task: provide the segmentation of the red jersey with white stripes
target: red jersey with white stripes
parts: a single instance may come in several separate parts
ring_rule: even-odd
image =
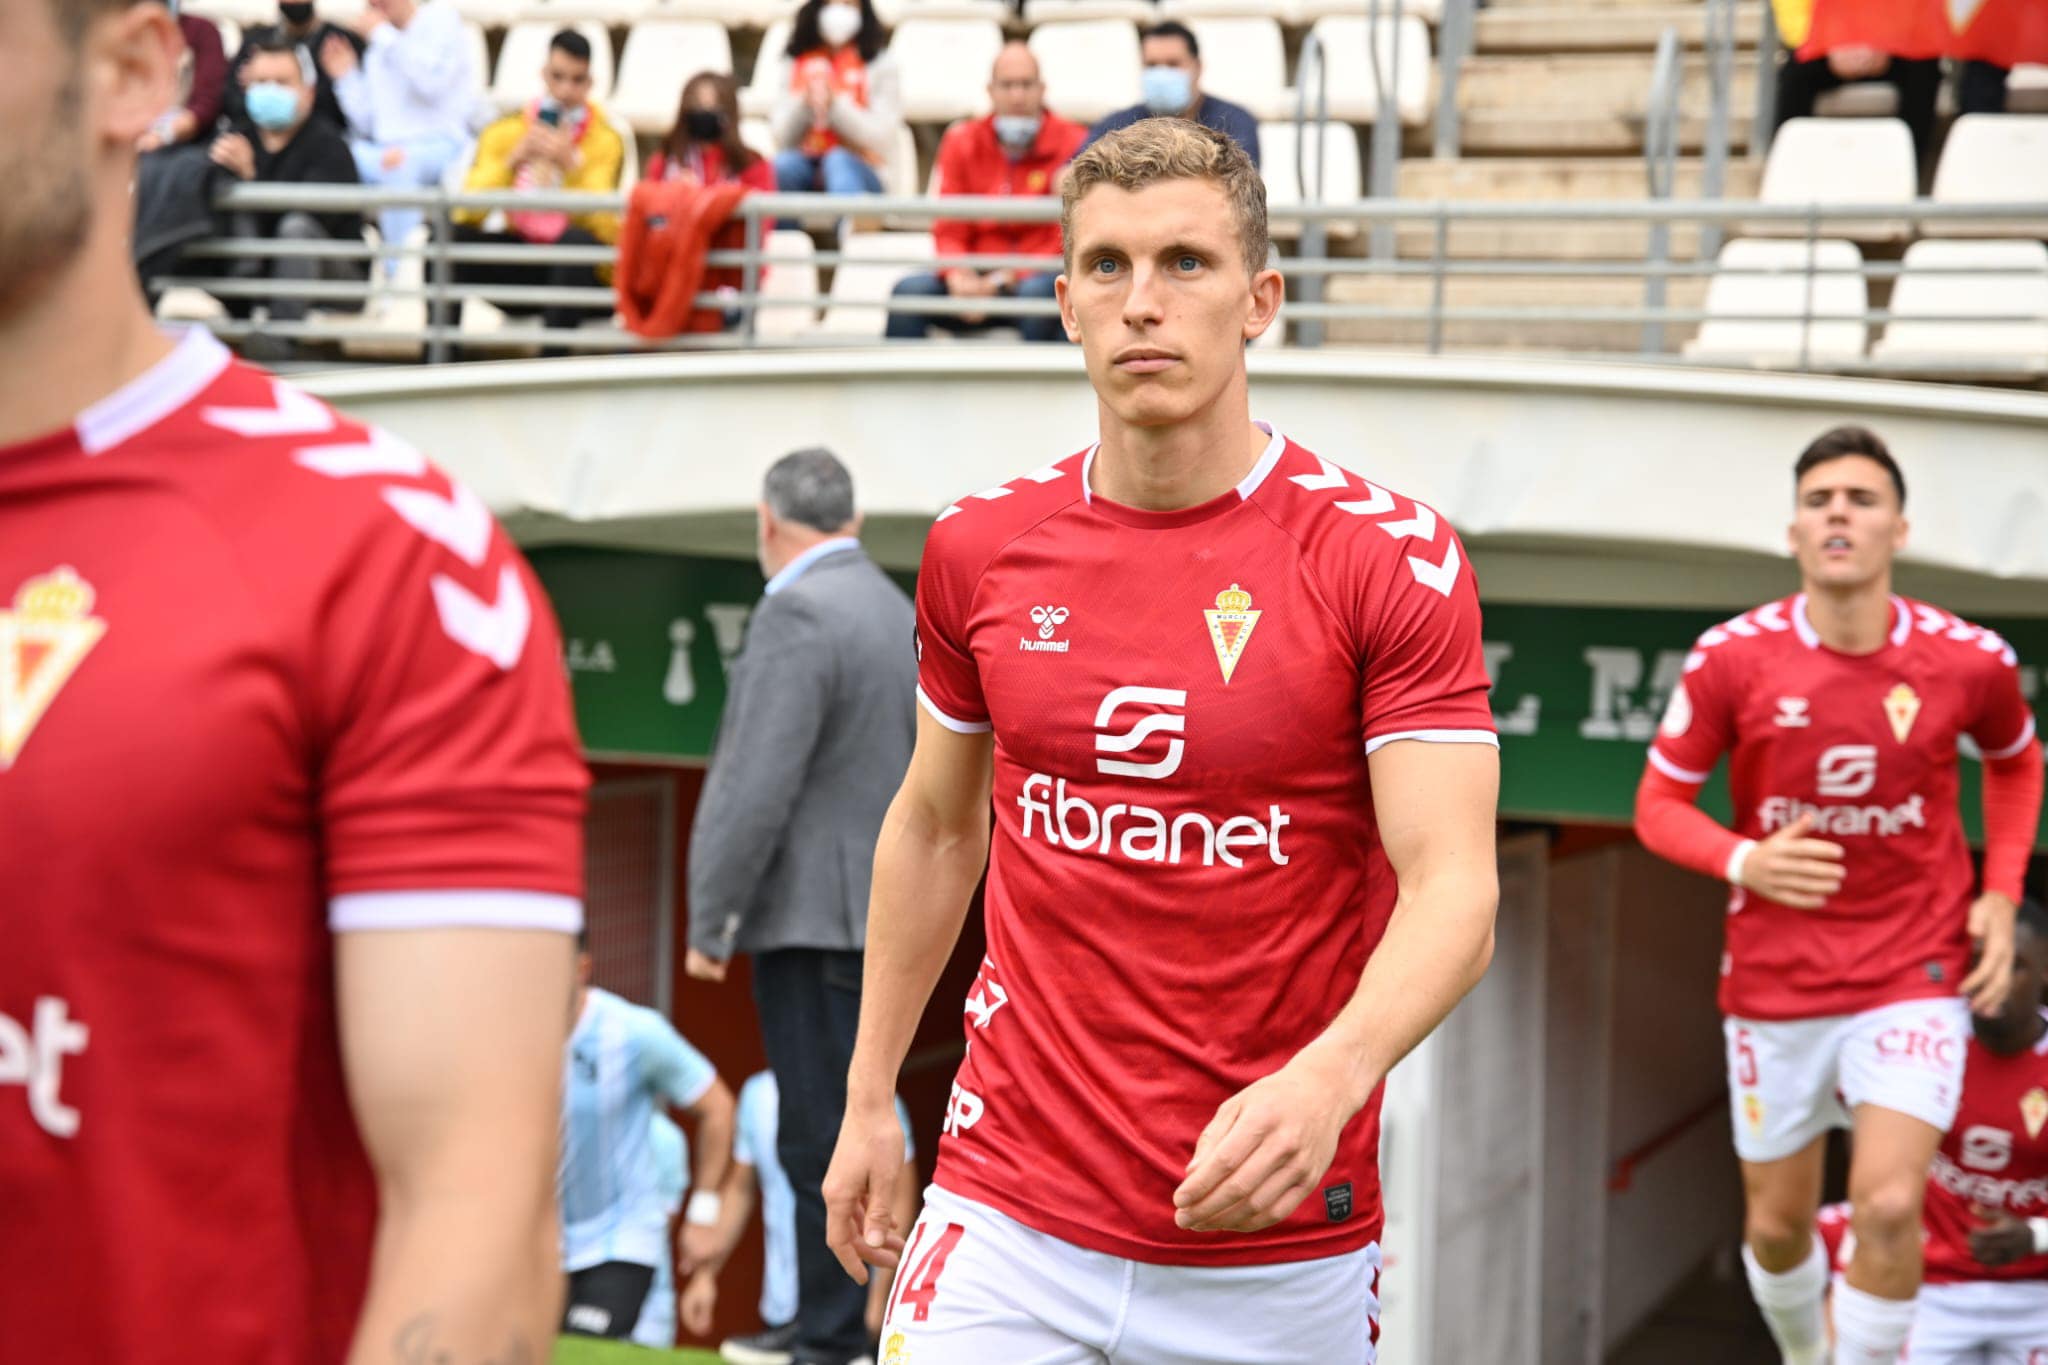
[[[2000,637],[1922,602],[1893,598],[1893,625],[1882,648],[1867,655],[1840,654],[1819,641],[1802,595],[1763,605],[1701,635],[1649,753],[1656,768],[1679,781],[1703,782],[1724,752],[1729,754],[1734,831],[1758,840],[1810,813],[1816,821],[1814,835],[1843,845],[1846,876],[1840,890],[1818,911],[1785,907],[1737,887],[1730,898],[1720,1002],[1725,1013],[1764,1021],[1850,1014],[1905,999],[1953,994],[1964,975],[1969,949],[1965,919],[1975,880],[1958,811],[1958,744],[1969,736],[1987,757],[2009,756],[2035,740],[2034,720],[2020,689],[2014,652]]]
[[[1394,740],[1494,744],[1475,580],[1454,532],[1432,511],[1274,436],[1245,482],[1208,504],[1169,513],[1135,510],[1090,495],[1091,450],[963,500],[943,512],[925,547],[917,599],[922,704],[949,728],[994,731],[994,835],[986,898],[989,956],[966,1004],[967,1053],[949,1106],[936,1177],[941,1185],[1076,1245],[1159,1264],[1264,1263],[1340,1254],[1378,1238],[1378,1095],[1348,1126],[1324,1182],[1285,1222],[1259,1235],[1223,1237],[1176,1228],[1172,1199],[1200,1133],[1224,1099],[1282,1065],[1327,1026],[1350,996],[1390,917],[1397,887],[1377,832],[1366,756]]]
[[[2000,1055],[1972,1036],[1967,1056],[1964,1085],[1958,1112],[1931,1165],[1924,1207],[1925,1279],[1931,1283],[1989,1280],[2048,1279],[2048,1255],[2033,1255],[1999,1268],[1985,1267],[1970,1254],[1969,1233],[1983,1224],[1972,1207],[1999,1211],[2019,1220],[2048,1216],[2048,1034],[2017,1055]]]
[[[367,1279],[377,1194],[344,1091],[334,991],[334,932],[476,923],[573,931],[580,917],[582,769],[552,619],[530,572],[481,504],[405,445],[230,357],[209,335],[194,331],[154,370],[50,436],[0,450],[0,1361],[85,1362],[339,1362],[345,1356]]]

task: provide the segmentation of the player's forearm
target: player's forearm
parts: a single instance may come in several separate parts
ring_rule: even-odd
[[[717,1237],[715,1250],[700,1269],[708,1269],[714,1274],[720,1272],[737,1249],[752,1216],[755,1201],[752,1180],[743,1176],[743,1168],[733,1162],[723,1188],[720,1215],[715,1226]]]
[[[1700,787],[1681,782],[1650,766],[1640,782],[1635,805],[1634,829],[1646,849],[1668,861],[1710,877],[1732,881],[1739,865],[1734,855],[1749,842],[1722,825],[1695,804]]]
[[[691,1188],[700,1191],[722,1191],[728,1182],[733,1144],[734,1110],[729,1095],[724,1105],[706,1105],[697,1115]]]
[[[2024,881],[2039,821],[2044,785],[2043,756],[2038,744],[2026,745],[2015,755],[1985,762],[1982,793],[1985,837],[1983,888],[2017,901],[2024,895]]]

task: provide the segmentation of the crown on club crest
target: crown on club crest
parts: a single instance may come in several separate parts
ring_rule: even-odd
[[[1219,611],[1235,613],[1247,611],[1251,608],[1253,599],[1251,594],[1234,583],[1229,588],[1219,593],[1215,600],[1216,607]]]
[[[80,578],[75,569],[67,565],[59,567],[50,573],[27,580],[18,591],[14,603],[16,612],[25,617],[50,620],[77,620],[91,613],[96,597],[94,589]]]

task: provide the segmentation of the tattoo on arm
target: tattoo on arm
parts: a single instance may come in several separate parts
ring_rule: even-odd
[[[430,1312],[415,1317],[402,1327],[393,1341],[395,1365],[537,1365],[538,1358],[532,1346],[515,1332],[501,1351],[488,1357],[459,1360],[451,1349],[440,1343],[436,1317]]]

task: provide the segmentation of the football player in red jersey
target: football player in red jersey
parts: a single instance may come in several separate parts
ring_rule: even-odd
[[[1456,536],[1431,509],[1299,447],[1249,415],[1244,345],[1275,322],[1282,279],[1268,267],[1263,185],[1241,148],[1195,123],[1158,118],[1105,137],[1072,163],[1065,189],[1066,271],[1058,285],[1067,332],[1081,344],[1100,410],[1098,444],[947,508],[926,543],[918,592],[921,723],[914,757],[876,848],[863,1003],[846,1116],[826,1186],[832,1246],[856,1277],[899,1254],[886,1211],[903,1152],[889,1102],[898,1068],[986,861],[988,954],[963,1011],[968,1050],[954,1084],[927,1209],[903,1246],[881,1357],[941,1365],[995,1362],[1371,1361],[1377,1328],[1379,1094],[1384,1076],[1480,977],[1491,951],[1497,751],[1482,660],[1477,588]]]
[[[1828,1268],[1814,1231],[1827,1129],[1851,1125],[1854,1135],[1850,1188],[1856,1252],[1835,1302],[1836,1365],[1893,1361],[1909,1331],[1922,1272],[1921,1207],[1928,1166],[1961,1098],[1969,1012],[1996,1013],[2009,988],[2014,913],[2039,816],[2043,759],[2011,649],[1999,636],[1892,592],[1892,561],[1907,539],[1904,477],[1882,441],[1864,428],[1842,427],[1818,437],[1797,460],[1791,541],[1803,591],[1736,617],[1699,638],[1651,750],[1637,799],[1636,830],[1652,852],[1732,884],[1722,987],[1735,1141],[1746,1187],[1745,1259],[1753,1294],[1788,1363],[1827,1359],[1822,1303]],[[1969,738],[1983,754],[1986,855],[1979,893],[1957,810],[1957,745]],[[1722,754],[1730,752],[1734,829],[1724,828],[1695,806],[1697,794]]]
[[[530,572],[481,504],[407,446],[234,359],[206,332],[164,335],[148,316],[129,256],[136,141],[175,99],[180,34],[162,4],[115,0],[0,0],[0,185],[0,805],[0,1360],[53,1365],[546,1360],[560,1304],[552,1202],[559,1087],[580,911],[582,768],[552,621]]]

